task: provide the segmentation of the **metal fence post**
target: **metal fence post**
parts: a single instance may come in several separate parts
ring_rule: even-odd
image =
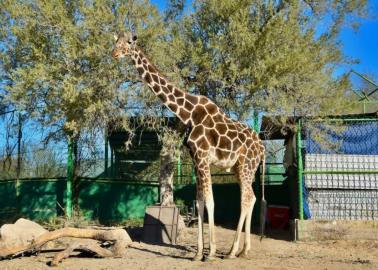
[[[104,148],[105,147],[104,151],[105,156],[104,159],[105,157],[104,168],[104,173],[107,178],[108,176],[108,148],[109,140],[108,136],[107,129],[105,129],[105,144]]]
[[[73,165],[73,139],[69,136],[68,143],[68,149],[67,168],[67,176],[66,195],[66,216],[69,218],[73,217],[72,216],[72,192],[73,172],[74,174]]]
[[[177,160],[177,179],[180,184],[182,183],[182,163],[180,155]]]
[[[302,126],[301,119],[299,119],[297,123],[297,159],[298,179],[298,192],[299,210],[298,208],[299,214],[299,219],[303,221],[303,170],[302,149],[302,137],[301,139]]]

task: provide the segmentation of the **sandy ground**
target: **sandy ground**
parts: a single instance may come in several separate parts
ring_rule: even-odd
[[[52,253],[42,253],[37,256],[18,258],[0,261],[0,270],[26,269],[28,270],[41,269],[100,270],[123,269],[156,269],[160,270],[169,269],[234,269],[238,270],[247,269],[264,269],[275,270],[282,269],[331,270],[378,269],[378,241],[347,241],[295,242],[265,238],[261,243],[256,235],[252,235],[252,249],[247,259],[241,258],[230,260],[222,259],[222,255],[229,251],[234,234],[234,230],[216,227],[218,259],[208,262],[194,262],[190,260],[195,254],[197,232],[195,228],[186,229],[177,246],[165,246],[151,245],[139,242],[134,242],[123,258],[100,259],[94,258],[71,257],[55,268],[47,266],[53,255]]]

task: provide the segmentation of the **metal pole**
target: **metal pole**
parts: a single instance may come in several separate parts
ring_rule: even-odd
[[[303,170],[302,149],[302,145],[301,134],[302,130],[301,119],[299,119],[297,123],[297,163],[298,169],[298,188],[299,210],[298,208],[299,214],[299,219],[303,221]]]
[[[66,216],[69,218],[73,217],[72,216],[72,192],[73,172],[74,174],[73,167],[73,139],[69,136],[68,143],[68,149],[67,168],[67,176],[66,195]]]
[[[179,183],[181,184],[182,182],[182,165],[181,158],[179,155],[177,162],[177,170],[178,174],[177,177]]]
[[[20,177],[22,162],[21,150],[22,138],[22,117],[20,112],[18,115],[18,133],[17,152],[17,168],[16,175],[17,173],[16,185],[16,194],[17,198],[19,197],[20,193]]]
[[[104,172],[105,176],[108,177],[108,136],[106,128],[105,131],[105,155]]]

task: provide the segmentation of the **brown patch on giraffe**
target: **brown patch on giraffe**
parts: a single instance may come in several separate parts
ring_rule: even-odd
[[[151,74],[147,73],[146,72],[145,79],[148,84],[151,84],[152,80],[150,75]]]
[[[230,153],[229,151],[225,151],[220,149],[216,149],[216,155],[219,160],[226,159],[229,157]]]
[[[176,88],[174,90],[174,95],[177,97],[183,97],[184,95],[183,91],[180,90]],[[168,89],[169,87],[170,86],[172,85],[168,85]],[[170,89],[171,91],[173,90],[171,89]]]
[[[178,108],[178,106],[176,104],[170,103],[169,102],[168,107],[174,112],[176,112]]]
[[[159,84],[159,77],[155,74],[151,74],[153,81],[154,81]]]
[[[170,101],[175,103],[175,98],[171,93],[170,95],[169,93],[168,98]]]
[[[226,134],[227,130],[227,128],[226,124],[222,123],[217,123],[215,127],[215,128],[218,132],[218,133],[222,135],[225,134]]]
[[[138,65],[141,65],[142,63],[142,62],[140,58],[138,58]]]
[[[199,100],[199,103],[203,105],[207,105],[205,104],[209,103],[209,99],[203,96],[201,96]]]
[[[185,123],[190,117],[190,113],[184,109],[182,108],[181,107],[178,114]]]
[[[189,110],[187,111],[192,111],[194,107],[194,105],[193,105],[189,102],[185,101],[184,108],[185,106],[185,109]]]
[[[159,85],[158,84],[154,84],[153,87],[152,86],[154,92],[157,93],[161,91],[159,90],[161,90]]]
[[[231,149],[232,144],[229,138],[225,137],[226,136],[221,136],[219,140],[218,147],[224,149]]]
[[[251,164],[254,169],[256,166],[256,160],[254,159],[252,159]]]
[[[218,107],[215,104],[211,103],[209,104],[207,104],[205,108],[206,108],[207,112],[211,115],[215,115],[218,111]]]
[[[152,65],[148,65],[148,71],[152,73],[156,73],[157,71],[156,70]]]
[[[205,119],[204,119],[202,123],[205,127],[212,128],[216,125],[215,124],[210,115],[207,115]]]
[[[169,94],[170,92],[167,87],[163,86],[161,87],[164,93]]]
[[[190,139],[195,141],[197,139],[204,134],[204,130],[203,126],[196,126],[192,131],[190,134]]]
[[[257,157],[258,156],[258,152],[256,148],[254,149],[253,150],[253,155]]]
[[[233,148],[235,151],[239,149],[239,148],[242,144],[240,140],[238,139],[237,139],[233,141]]]
[[[206,137],[208,141],[211,146],[216,146],[218,142],[219,136],[219,134],[215,131],[217,130],[211,129],[206,129],[205,133],[205,137]]]
[[[235,124],[231,123],[232,124],[228,124],[228,129],[234,131],[238,130]]]
[[[196,105],[198,102],[198,97],[193,95],[187,94],[187,93],[185,94],[186,100],[187,100],[193,104],[194,105]]]
[[[238,133],[236,131],[230,130],[230,128],[228,125],[229,130],[227,132],[227,136],[232,140],[237,137]]]
[[[243,144],[246,140],[246,135],[243,133],[239,133],[239,138]]]
[[[140,75],[143,75],[144,71],[145,70],[141,67],[137,67],[137,70]]]
[[[160,82],[164,87],[166,84],[166,80],[164,78],[160,77]],[[167,89],[168,89],[168,88],[167,87]]]
[[[159,97],[164,104],[167,100],[166,95],[165,95],[161,93],[161,94],[156,95],[158,96],[158,99]]]
[[[147,70],[147,66],[145,66],[149,64],[148,63],[147,59],[143,58],[142,63],[143,61],[143,66],[146,67]]]
[[[142,52],[139,52],[139,58],[142,59],[144,58],[144,54],[143,56]]]
[[[203,137],[196,142],[197,146],[198,147],[203,150],[205,151],[209,150],[209,146],[210,147],[208,142],[205,137]]]
[[[180,107],[181,106],[184,104],[184,99],[182,98],[177,98],[177,103]]]
[[[192,112],[192,116],[193,124],[196,125],[197,125],[202,122],[202,120],[206,114],[206,111],[202,105],[197,105]]]
[[[213,117],[214,122],[217,123],[224,123],[223,118],[223,116],[222,115],[218,113],[219,114],[217,114],[214,116]]]
[[[171,84],[167,84],[167,86],[170,91],[171,92],[172,92],[174,88]]]

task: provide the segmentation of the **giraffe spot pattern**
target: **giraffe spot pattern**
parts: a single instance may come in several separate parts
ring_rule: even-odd
[[[154,84],[152,87],[154,92],[157,93],[159,93],[161,89],[159,85],[158,84]]]
[[[205,119],[204,119],[202,123],[205,127],[209,128],[213,128],[215,125],[215,124],[210,115],[207,115]]]
[[[159,84],[159,77],[155,74],[151,74],[153,81]]]
[[[148,84],[151,84],[152,82],[152,81],[151,77],[149,73],[148,72],[145,76],[145,79]]]
[[[190,118],[190,113],[184,109],[182,108],[181,107],[178,114],[181,119],[185,122]]]
[[[182,98],[177,98],[177,100],[176,100],[178,105],[181,106],[184,104],[184,99]]]
[[[173,103],[169,103],[168,106],[173,112],[176,112],[178,108],[178,106],[177,105]]]
[[[194,107],[194,105],[193,105],[189,102],[186,101],[184,106],[186,110],[187,108],[188,111],[192,111]]]
[[[174,95],[177,97],[183,97],[184,95],[184,93],[180,90],[176,88],[174,90]],[[171,86],[170,92],[171,90],[172,92],[172,86],[171,85],[168,85],[168,88]]]
[[[202,122],[203,116],[204,116],[206,112],[205,108],[201,105],[197,105],[192,112],[192,116],[193,124],[196,125],[197,125]]]
[[[185,96],[186,100],[187,100],[194,105],[196,105],[198,102],[198,98],[199,97],[195,96],[189,94],[185,94]]]

